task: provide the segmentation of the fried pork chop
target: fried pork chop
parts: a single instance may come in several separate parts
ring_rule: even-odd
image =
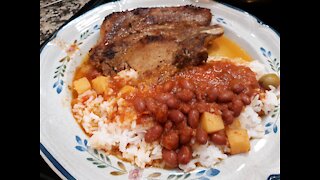
[[[135,69],[144,80],[149,79],[158,81],[184,67],[190,65],[194,66],[204,63],[208,57],[207,48],[211,40],[222,35],[224,31],[222,27],[218,25],[210,25],[211,21],[212,15],[209,9],[187,5],[187,6],[173,7],[139,8],[123,12],[116,12],[105,17],[100,30],[100,38],[97,44],[90,52],[90,62],[104,75],[112,75],[122,70],[129,68]]]

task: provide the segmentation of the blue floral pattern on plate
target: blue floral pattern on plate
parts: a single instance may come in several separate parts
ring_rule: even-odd
[[[142,177],[142,173],[143,171],[139,168],[135,167],[131,170],[128,172],[126,167],[125,164],[120,161],[117,161],[117,166],[113,165],[112,162],[108,156],[104,153],[92,148],[88,146],[88,142],[86,139],[82,140],[79,136],[76,136],[75,139],[77,143],[75,147],[75,149],[81,152],[86,152],[91,156],[86,158],[86,159],[99,168],[108,168],[108,167],[113,169],[114,170],[110,172],[110,175],[116,176],[128,174],[128,178],[131,179],[138,179]],[[191,173],[190,172],[186,173],[177,173],[171,174],[165,179],[170,180],[189,179],[193,173],[195,177],[191,179],[194,180],[208,180],[212,177],[216,176],[221,172],[217,169],[213,168],[210,168],[206,169]],[[152,179],[161,177],[163,175],[159,172],[153,172],[147,176],[146,179]]]
[[[217,17],[216,20],[218,23],[227,24],[225,20],[223,20],[225,19],[221,17]]]
[[[276,117],[276,120],[273,122],[267,122],[265,125],[265,134],[269,134],[271,132],[276,133],[278,132],[278,128],[277,124],[276,124],[279,118],[280,114],[280,106],[278,105],[279,106],[275,106],[275,108],[273,112],[272,111],[271,116],[272,118]]]
[[[277,58],[273,58],[272,55],[271,51],[269,51],[262,47],[260,47],[260,51],[262,54],[267,60],[272,70],[275,72],[279,75],[280,71],[280,62]]]
[[[265,127],[265,134],[269,134],[270,132],[277,133],[278,131],[277,121],[278,121],[280,114],[280,105],[277,105],[273,111],[271,113],[272,122],[266,122]],[[280,72],[280,63],[278,59],[272,57],[272,54],[270,50],[266,50],[265,48],[261,47],[260,46],[260,51],[262,54],[266,59],[272,70],[279,76]]]

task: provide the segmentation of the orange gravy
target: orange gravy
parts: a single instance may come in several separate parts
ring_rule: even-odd
[[[216,39],[211,42],[212,45],[210,47],[208,51],[209,52],[209,56],[222,56],[232,58],[241,58],[244,60],[248,61],[252,61],[253,60],[251,56],[243,49],[237,44],[236,43],[225,36],[223,36]]]

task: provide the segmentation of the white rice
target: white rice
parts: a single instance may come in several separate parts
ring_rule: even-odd
[[[180,163],[179,168],[185,171],[189,171],[195,169],[196,167],[196,163],[198,163],[203,166],[206,167],[212,167],[216,164],[222,160],[227,158],[228,156],[222,152],[219,148],[212,143],[210,142],[208,142],[204,145],[202,145],[194,144],[192,148],[193,149],[193,153],[192,155],[193,159],[187,164],[183,165],[181,164]]]
[[[89,139],[89,143],[92,148],[101,149],[108,152],[114,147],[118,147],[124,158],[133,162],[138,166],[142,168],[149,164],[154,160],[162,158],[162,146],[158,143],[149,144],[144,141],[144,135],[147,129],[151,127],[147,125],[142,126],[136,124],[136,119],[137,117],[133,108],[128,106],[126,102],[123,98],[116,96],[110,97],[106,102],[101,95],[97,96],[96,91],[90,90],[78,96],[79,102],[73,106],[72,110],[76,119],[84,128],[85,132],[92,135]],[[123,78],[125,81],[137,78],[137,73],[133,70],[120,71],[117,78]],[[117,114],[125,114],[124,122],[120,122],[120,116],[115,116],[114,120],[107,118]],[[90,97],[85,102],[81,102],[81,99],[86,96]]]
[[[280,101],[279,94],[280,96],[279,92],[281,92],[275,88],[276,87],[270,86],[270,89],[272,90],[266,91],[265,97],[262,101],[264,105],[263,104],[262,110],[263,110],[265,114],[267,114],[272,111],[274,110],[275,106],[280,104]]]
[[[128,106],[125,100],[118,96],[111,96],[108,100],[104,100],[102,96],[98,96],[95,91],[90,90],[78,96],[79,102],[73,106],[72,110],[76,119],[83,127],[86,132],[92,135],[89,140],[89,144],[93,148],[109,151],[114,147],[118,147],[119,151],[122,153],[122,157],[137,165],[138,167],[143,168],[154,160],[162,159],[162,147],[157,141],[151,144],[144,142],[144,135],[146,131],[151,126],[147,125],[140,125],[136,124],[137,117],[133,107]],[[266,92],[263,96],[257,95],[252,99],[251,104],[247,106],[240,115],[239,119],[242,127],[246,129],[250,138],[264,138],[264,128],[262,120],[257,113],[263,110],[266,114],[271,111],[279,104],[278,92],[274,87],[271,90]],[[195,169],[197,164],[210,168],[229,156],[225,153],[229,151],[229,148],[225,146],[215,146],[213,143],[209,142],[204,145],[193,144],[193,158],[187,165],[179,165],[179,167],[185,171],[189,171]],[[233,62],[250,67],[256,73],[258,78],[267,72],[263,65],[257,61],[247,62],[237,60]],[[138,75],[136,71],[132,69],[119,72],[117,78],[122,78],[128,81],[133,79],[137,79]],[[120,122],[120,117],[116,114],[125,114],[124,122]],[[90,97],[84,102],[79,101],[86,96]],[[114,92],[110,88],[109,92]],[[215,59],[209,58],[209,61]],[[114,117],[114,119],[109,118]]]
[[[126,70],[120,71],[117,75],[121,78],[128,80],[137,79],[138,77],[138,73],[133,69],[128,69]]]
[[[239,119],[240,123],[243,128],[247,129],[249,137],[250,138],[262,138],[264,135],[264,127],[262,123],[261,122],[262,120],[257,113],[260,111],[255,111],[254,108],[255,103],[252,101],[251,105],[246,107],[240,115],[238,119]]]

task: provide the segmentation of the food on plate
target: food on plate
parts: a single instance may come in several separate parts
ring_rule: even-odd
[[[85,92],[86,91],[91,89],[91,85],[87,78],[86,77],[82,77],[84,78],[81,78],[73,82],[73,86],[75,90],[76,90],[78,94],[81,94]]]
[[[224,123],[221,116],[216,114],[207,112],[203,112],[200,121],[201,121],[201,125],[204,130],[208,133],[214,133],[218,131],[222,130],[226,127],[224,127]]]
[[[259,82],[263,88],[264,87],[266,89],[270,89],[270,86],[276,87],[277,88],[280,84],[280,79],[277,75],[272,73],[273,74],[266,74],[262,76],[259,80]]]
[[[278,92],[280,81],[278,76],[269,72],[257,61],[250,61],[249,57],[240,47],[233,44],[223,36],[223,27],[216,25],[210,25],[212,15],[209,9],[187,6],[180,7],[152,8],[140,8],[129,11],[114,13],[106,17],[102,24],[99,41],[89,54],[89,58],[77,69],[73,83],[74,95],[71,105],[74,117],[88,135],[90,146],[116,156],[141,168],[152,166],[164,168],[179,168],[185,171],[193,170],[198,166],[211,167],[231,155],[250,152],[251,147],[250,140],[256,138],[264,138],[264,129],[262,117],[272,111],[279,102]],[[228,57],[227,47],[238,50],[232,51],[232,58]],[[224,47],[222,52],[211,46],[219,46]]]
[[[102,94],[107,93],[108,83],[108,82],[110,78],[108,77],[103,76],[99,76],[97,77],[91,81],[92,85],[92,87],[97,93],[98,94]]]
[[[223,28],[218,25],[210,25],[211,21],[212,15],[209,9],[202,8],[191,6],[183,6],[179,7],[147,8],[139,8],[129,11],[114,13],[107,16],[104,20],[101,26],[99,42],[90,52],[90,61],[104,76],[112,75],[123,70],[131,68],[135,69],[138,73],[141,80],[157,81],[177,71],[178,68],[190,65],[198,65],[206,61],[208,56],[207,49],[211,40],[223,34]]]
[[[230,145],[230,154],[237,154],[249,151],[250,147],[249,137],[246,129],[231,129],[229,127],[226,131],[227,137],[228,137],[228,141]]]

